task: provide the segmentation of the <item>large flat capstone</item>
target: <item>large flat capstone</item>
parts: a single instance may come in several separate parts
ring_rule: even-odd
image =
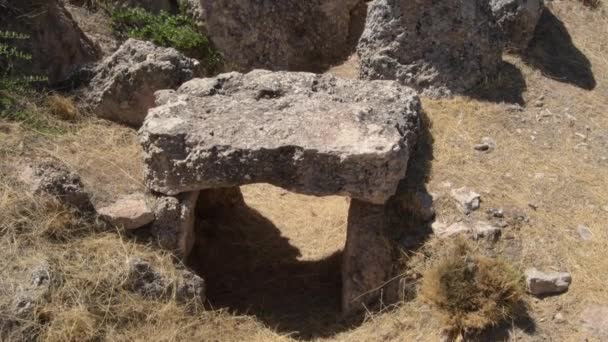
[[[234,73],[223,74],[215,78],[195,79],[183,84],[177,91],[169,90],[157,92],[157,107],[150,110],[139,133],[144,150],[147,184],[154,191],[169,195],[211,188],[223,188],[252,183],[269,183],[296,192],[312,195],[342,195],[377,204],[384,203],[396,190],[399,181],[404,177],[409,156],[419,128],[420,103],[414,91],[393,81],[363,81],[338,79],[332,76],[301,73],[256,70],[246,74]]]

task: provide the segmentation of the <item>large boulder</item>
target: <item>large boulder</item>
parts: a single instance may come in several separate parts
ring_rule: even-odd
[[[486,77],[495,73],[501,61],[501,35],[493,19],[487,0],[446,0],[442,1],[428,0],[377,0],[372,3],[368,13],[366,26],[356,49],[361,60],[361,77],[365,79],[392,79],[413,87],[426,95],[438,97],[464,92],[475,86]]]
[[[527,48],[534,35],[535,30],[541,15],[544,9],[544,0],[490,0],[491,9],[495,19],[503,33],[505,38],[506,47],[513,51],[521,51]]]
[[[129,39],[111,56],[105,59],[97,68],[96,73],[84,95],[83,102],[88,109],[99,117],[137,127],[141,125],[147,113],[148,109],[154,106],[154,92],[160,89],[176,88],[194,76],[199,62],[186,57],[173,48],[158,47],[152,43],[133,39]]]
[[[270,1],[246,0],[231,1],[219,0],[202,0],[204,16],[209,37],[229,62],[242,72],[256,68],[275,70],[308,71],[318,72],[348,55],[351,21],[351,13],[363,0],[292,0]]]
[[[22,51],[32,55],[31,60],[15,60],[14,68],[21,74],[47,77],[50,84],[54,85],[66,81],[82,67],[97,60],[101,56],[94,45],[79,28],[61,2],[57,0],[22,0],[16,1],[0,0],[0,21],[3,31],[16,32],[27,36],[30,38],[16,40],[11,43]],[[0,58],[0,70],[7,68]]]
[[[257,70],[246,74],[234,73],[224,74],[214,78],[196,79],[184,84],[176,91],[163,91],[158,93],[159,106],[150,110],[140,131],[140,138],[144,151],[147,185],[154,191],[170,195],[210,188],[227,188],[252,183],[269,183],[296,192],[313,195],[343,195],[382,205],[394,193],[400,180],[404,177],[411,148],[418,133],[420,103],[414,91],[390,81],[378,81],[372,82],[338,79],[332,76],[304,73],[274,72]]]

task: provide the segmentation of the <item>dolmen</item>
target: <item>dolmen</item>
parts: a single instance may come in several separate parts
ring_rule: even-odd
[[[399,182],[405,177],[408,162],[419,133],[421,105],[415,91],[394,81],[373,81],[349,80],[309,73],[255,70],[245,74],[233,72],[210,78],[189,80],[176,90],[164,90],[156,93],[156,107],[150,109],[139,133],[144,152],[146,185],[156,197],[155,220],[150,230],[162,245],[184,258],[190,253],[195,239],[194,225],[201,202],[226,203],[239,200],[238,186],[255,183],[268,183],[296,193],[319,196],[341,195],[351,197],[342,269],[344,314],[352,313],[379,299],[380,289],[392,275],[395,255],[386,232],[385,205],[397,190]]]

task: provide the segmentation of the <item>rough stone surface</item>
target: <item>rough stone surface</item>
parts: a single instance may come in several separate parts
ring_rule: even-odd
[[[438,1],[424,0],[417,1],[405,0],[377,0],[372,3],[368,13],[366,27],[356,49],[361,60],[361,77],[367,79],[395,79],[420,91],[425,95],[436,96],[444,96],[469,90],[489,75],[494,74],[501,62],[501,35],[493,19],[487,0]]]
[[[173,251],[179,256],[185,258],[190,252],[195,241],[194,228],[196,213],[196,205],[199,192],[190,192],[181,194],[175,197],[167,196],[159,196],[156,200],[156,204],[154,209],[155,219],[151,227],[151,231],[161,246],[165,248]]]
[[[594,335],[602,341],[608,340],[608,305],[603,305],[593,304],[586,307],[581,314],[581,319],[582,327],[586,330]]]
[[[14,67],[19,74],[42,76],[46,76],[51,85],[65,81],[82,66],[96,61],[99,57],[99,53],[93,44],[78,27],[71,16],[66,10],[61,2],[57,0],[20,0],[4,3],[0,2],[0,21],[3,31],[12,31],[27,34],[30,39],[18,40],[14,42],[21,50],[32,55],[31,61],[15,61]],[[0,60],[0,70],[5,70],[6,65]]]
[[[145,297],[160,299],[165,299],[175,295],[175,299],[179,302],[191,304],[202,304],[205,298],[205,283],[202,278],[188,270],[183,269],[177,270],[176,274],[170,277],[154,268],[152,264],[147,261],[137,257],[132,257],[127,262],[127,275],[125,285],[128,290],[139,294]]]
[[[466,223],[461,221],[452,224],[448,226],[448,225],[442,222],[434,222],[432,226],[434,233],[440,238],[450,238],[459,235],[465,235],[475,240],[484,239],[490,241],[494,241],[498,240],[502,232],[500,228],[484,221],[478,221],[472,224]]]
[[[197,275],[189,271],[185,270],[180,270],[178,273],[178,279],[176,283],[175,296],[176,294],[176,300],[180,302],[185,303],[202,304],[205,299],[205,283],[204,279]]]
[[[565,272],[542,272],[536,269],[533,268],[526,270],[526,280],[529,292],[534,295],[539,296],[555,294],[561,293],[567,291],[572,280],[571,275]]]
[[[104,219],[115,226],[121,226],[127,229],[135,229],[140,228],[152,222],[155,217],[153,212],[147,204],[144,194],[133,194],[119,198],[113,203],[97,210],[98,214]]]
[[[372,204],[353,199],[349,209],[347,228],[347,239],[343,254],[342,273],[342,310],[344,314],[351,314],[363,310],[376,302],[383,295],[382,288],[392,273],[393,261],[392,250],[389,240],[385,234],[385,206]]]
[[[168,297],[170,294],[170,289],[171,281],[155,270],[149,262],[139,258],[130,258],[127,263],[128,269],[127,278],[125,284],[128,290],[141,294],[143,296],[153,298],[159,298]]]
[[[149,108],[154,107],[155,100],[154,92],[158,90],[176,88],[194,76],[198,61],[186,57],[173,48],[162,48],[151,43],[133,39],[129,39],[111,56],[105,59],[96,69],[94,77],[84,94],[82,102],[88,109],[99,117],[137,127],[141,125]]]
[[[576,232],[581,240],[588,241],[593,239],[593,234],[591,230],[586,226],[582,225],[580,225],[576,228]]]
[[[458,205],[460,209],[464,214],[468,214],[472,211],[479,209],[480,205],[481,198],[479,194],[466,187],[455,189],[451,191],[451,195]]]
[[[226,58],[242,72],[257,68],[273,70],[308,71],[318,72],[348,55],[351,23],[351,13],[362,0],[292,0],[270,1],[244,0],[233,1],[217,0],[204,0],[203,11],[209,37]]]
[[[133,7],[140,7],[154,13],[159,13],[160,11],[173,12],[177,11],[177,2],[169,0],[111,0],[112,5],[116,7],[122,8]]]
[[[257,70],[247,74],[232,73],[205,79],[196,79],[186,83],[176,91],[163,91],[158,93],[159,107],[151,109],[140,131],[140,138],[144,151],[147,184],[152,190],[169,195],[210,188],[230,187],[251,183],[269,183],[296,192],[313,195],[344,195],[374,203],[384,203],[395,191],[400,180],[404,177],[410,153],[418,133],[420,102],[411,90],[390,81],[369,82],[338,79],[332,76],[305,73],[273,72]]]
[[[516,51],[525,50],[528,46],[534,35],[535,30],[541,15],[544,9],[544,4],[543,0],[491,0],[490,5],[494,17],[504,35],[505,41],[507,48]]]
[[[75,206],[81,209],[92,209],[89,194],[85,191],[84,186],[79,176],[75,173],[69,170],[66,166],[55,160],[46,160],[41,162],[28,165],[21,165],[22,169],[19,175],[22,181],[29,186],[31,191],[36,194],[45,193],[57,198],[62,202]]]

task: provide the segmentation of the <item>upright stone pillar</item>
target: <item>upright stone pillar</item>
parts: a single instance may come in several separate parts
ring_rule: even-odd
[[[347,228],[347,239],[343,255],[342,274],[343,285],[342,294],[342,310],[345,315],[355,313],[381,301],[383,296],[383,289],[392,274],[394,263],[392,253],[392,247],[386,235],[385,222],[385,205],[372,204],[360,200],[352,199],[349,210]]]

